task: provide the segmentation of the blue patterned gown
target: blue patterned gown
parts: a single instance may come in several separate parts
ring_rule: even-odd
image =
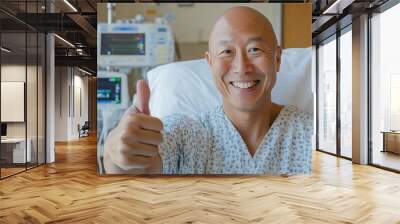
[[[243,139],[223,111],[222,105],[212,111],[193,117],[182,115],[174,115],[163,118],[164,128],[163,132],[164,142],[158,147],[163,163],[163,174],[170,174],[283,174],[298,174],[311,172],[311,138],[313,130],[311,116],[298,110],[293,106],[285,106],[281,111],[266,134],[254,155],[251,156]]]

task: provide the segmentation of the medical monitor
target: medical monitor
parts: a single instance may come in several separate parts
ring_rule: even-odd
[[[109,78],[100,78],[98,79],[98,83],[97,98],[99,103],[111,103],[120,104],[121,102],[121,78],[119,77],[111,77]]]
[[[129,101],[128,90],[127,78],[126,74],[115,72],[111,72],[101,71],[97,79],[98,81],[97,86],[98,84],[97,93],[97,101],[100,107],[100,108],[117,109],[122,109],[127,107]]]
[[[101,36],[101,55],[145,55],[146,51],[145,40],[145,33],[102,33]]]
[[[168,24],[146,23],[137,24],[135,23],[117,23],[109,24],[99,23],[97,31],[97,62],[100,68],[115,67],[125,67],[138,68],[152,66],[168,63],[174,61],[174,40],[171,28]]]

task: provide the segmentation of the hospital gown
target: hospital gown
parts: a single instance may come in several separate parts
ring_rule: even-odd
[[[254,155],[250,154],[244,141],[239,133],[224,113],[221,105],[215,109],[209,112],[192,117],[184,115],[174,115],[163,118],[164,127],[163,132],[164,142],[158,147],[163,164],[163,174],[170,174],[290,174],[311,173],[311,152],[312,118],[307,114],[300,111],[294,106],[284,106],[263,139]]]

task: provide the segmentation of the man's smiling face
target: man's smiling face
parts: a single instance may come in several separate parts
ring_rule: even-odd
[[[210,37],[209,44],[209,52],[206,53],[206,57],[211,67],[214,81],[216,85],[223,97],[224,102],[237,109],[246,111],[253,110],[265,103],[270,95],[273,87],[276,81],[276,73],[279,69],[281,51],[276,42],[276,38],[271,25],[267,19],[256,11],[245,7],[236,7],[227,11],[216,23]]]

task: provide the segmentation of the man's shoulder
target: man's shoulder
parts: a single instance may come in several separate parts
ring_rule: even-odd
[[[294,105],[285,105],[283,109],[281,110],[286,111],[286,113],[293,117],[301,117],[308,118],[312,117],[312,115],[305,111]]]
[[[285,120],[298,124],[302,124],[308,126],[312,126],[313,120],[312,115],[297,107],[293,105],[285,105],[281,112]]]

